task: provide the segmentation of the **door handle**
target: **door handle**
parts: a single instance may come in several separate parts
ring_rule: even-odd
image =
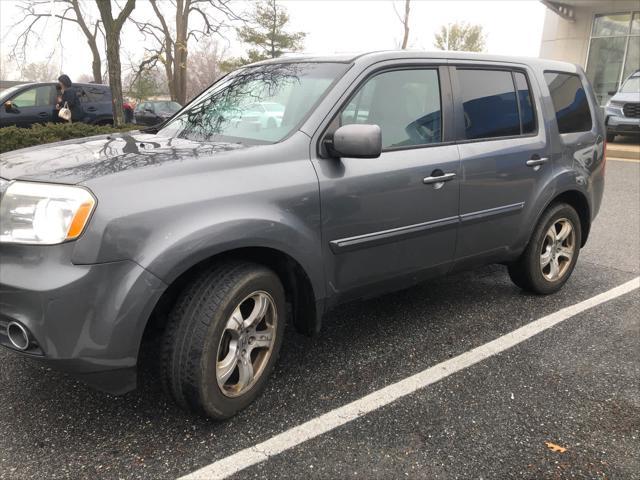
[[[96,111],[96,107],[87,107],[87,111],[91,112],[95,112]]]
[[[539,158],[533,158],[529,159],[526,163],[527,166],[534,167],[542,165],[550,160],[546,157],[541,157],[543,158],[537,157]]]
[[[433,175],[433,173],[437,173],[432,171],[432,176],[426,177],[422,180],[424,184],[436,184],[452,180],[456,177],[456,173],[443,173],[439,175]]]
[[[38,116],[44,118],[49,116],[49,113],[47,112],[41,112],[37,115],[40,115]]]

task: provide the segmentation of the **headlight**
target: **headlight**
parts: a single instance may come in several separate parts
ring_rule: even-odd
[[[16,181],[10,184],[2,196],[0,203],[0,243],[13,243],[51,245],[74,239],[82,233],[95,206],[96,200],[89,191],[81,187]]]

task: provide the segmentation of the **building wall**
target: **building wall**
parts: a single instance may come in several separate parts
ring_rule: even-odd
[[[636,0],[602,0],[596,2],[592,1],[576,5],[572,3],[575,13],[575,21],[571,22],[563,19],[558,15],[549,9],[546,12],[539,57],[549,59],[566,61],[586,67],[588,47],[593,20],[595,14],[637,11],[640,3]]]

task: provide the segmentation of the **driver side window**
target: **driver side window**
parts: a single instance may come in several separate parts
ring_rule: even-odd
[[[48,86],[41,86],[28,89],[15,96],[12,100],[12,102],[17,108],[38,107],[52,105],[51,95],[52,93],[52,87]]]
[[[383,72],[369,79],[354,95],[338,117],[339,126],[351,124],[376,124],[381,128],[383,149],[409,147],[442,142],[440,89],[437,69],[416,69]]]

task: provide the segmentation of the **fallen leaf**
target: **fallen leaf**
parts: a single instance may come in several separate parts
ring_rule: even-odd
[[[562,453],[566,452],[567,449],[554,443],[550,442],[546,441],[548,442],[545,442],[545,445],[551,450],[558,453]]]

